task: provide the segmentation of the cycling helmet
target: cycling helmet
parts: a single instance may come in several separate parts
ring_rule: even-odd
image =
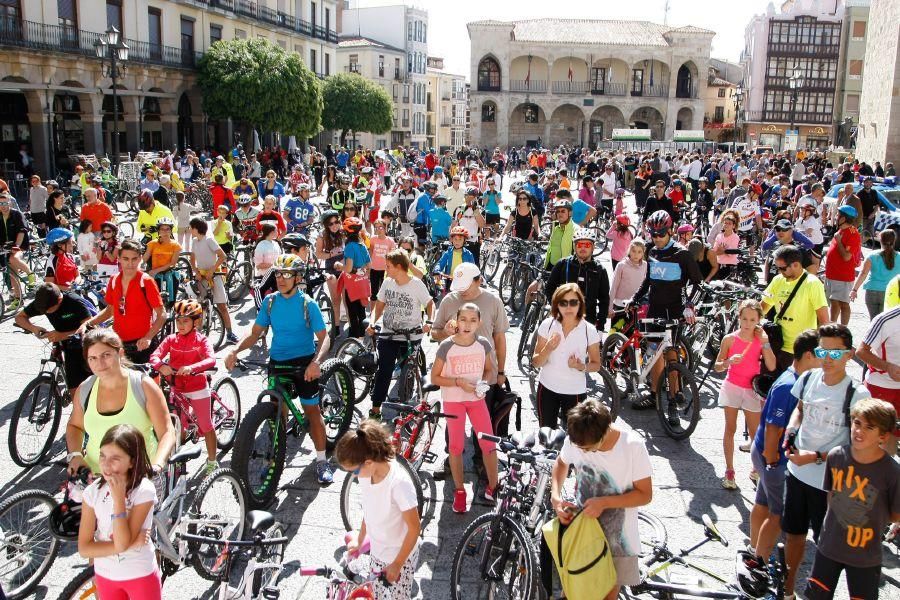
[[[171,228],[175,228],[175,222],[173,218],[165,216],[158,218],[156,224],[157,228],[164,226],[168,226]]]
[[[422,184],[423,189],[431,189],[436,190],[438,187],[437,183],[432,181],[427,181]]]
[[[839,213],[843,215],[849,219],[856,219],[858,215],[857,210],[853,206],[847,205],[842,205],[838,210]]]
[[[436,166],[434,169],[434,173],[443,173],[443,168],[440,166]]]
[[[320,220],[323,225],[329,220],[340,215],[336,210],[325,210],[321,215]]]
[[[363,226],[363,222],[359,218],[355,217],[349,217],[344,219],[342,227],[345,232],[349,234],[358,234],[362,230]]]
[[[618,187],[615,191],[615,197],[624,196],[626,192],[625,188]]]
[[[248,205],[252,203],[253,199],[251,195],[247,194],[243,194],[239,196],[238,200],[238,204],[242,206]]]
[[[349,176],[344,174],[341,174],[338,178],[339,183],[342,184],[350,184],[351,180]]]
[[[372,167],[366,166],[361,169],[361,171],[363,174],[367,174],[372,173],[373,170]]]
[[[758,184],[752,184],[750,187],[750,191],[757,195],[762,195],[763,189],[762,191],[762,187]]]
[[[106,221],[100,226],[100,230],[105,229],[103,228],[108,228],[112,229],[115,233],[118,233],[118,228],[117,224],[111,221]]]
[[[438,204],[442,204],[446,203],[447,199],[444,195],[440,194],[436,194],[432,199],[433,203]]]
[[[683,186],[683,182],[679,179],[673,179],[672,182],[671,181],[673,187],[676,186],[684,187]]]
[[[747,595],[752,598],[763,598],[768,594],[769,580],[767,569],[765,564],[759,564],[758,560],[749,552],[742,550],[737,553],[735,572],[739,587]]]
[[[282,247],[286,249],[298,249],[305,246],[309,246],[312,244],[307,237],[298,233],[290,233],[281,240]]]
[[[364,352],[352,357],[349,362],[353,371],[368,376],[374,375],[377,370],[377,363],[373,352]]]
[[[469,233],[465,227],[460,226],[456,226],[451,229],[449,233],[450,237],[457,236],[462,236],[468,238]]]
[[[687,223],[680,225],[677,229],[677,233],[681,234],[684,233],[692,233],[695,229],[693,225],[689,223]]]
[[[56,506],[51,512],[48,517],[48,523],[50,532],[53,537],[63,541],[77,540],[80,528],[81,514],[81,504],[70,500],[65,500]]]
[[[570,211],[571,212],[573,207],[571,202],[565,200],[563,201],[557,201],[554,205],[554,210],[562,208],[562,209],[566,209]]]
[[[709,181],[707,177],[700,177],[698,180],[698,182],[707,182]]]
[[[299,256],[290,254],[281,254],[276,259],[273,268],[277,271],[292,271],[296,272],[301,270],[304,266],[304,262]]]
[[[626,226],[626,227],[631,225],[630,217],[626,214],[621,214],[616,216],[616,222],[621,225]]]
[[[779,195],[782,188],[782,186],[780,185],[774,185],[772,189],[772,195]]]
[[[596,241],[596,237],[594,231],[590,229],[586,228],[577,228],[573,235],[573,242],[584,241],[589,241],[593,243]]]
[[[466,188],[465,193],[466,196],[470,196],[479,197],[480,193],[479,189],[473,186],[471,186]]]
[[[297,189],[298,193],[302,191],[310,191],[311,189],[310,185],[306,183],[302,183],[297,186]]]
[[[176,317],[189,317],[198,318],[202,316],[203,310],[202,305],[195,300],[189,299],[185,300],[180,300],[175,303],[173,307],[173,312]]]
[[[661,210],[657,210],[647,219],[646,224],[648,229],[655,230],[669,229],[672,225],[672,219],[668,212]]]
[[[55,244],[63,243],[73,238],[75,234],[70,230],[62,227],[58,227],[51,230],[48,233],[46,237],[46,242],[51,246]]]

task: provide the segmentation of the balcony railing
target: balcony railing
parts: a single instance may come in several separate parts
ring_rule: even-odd
[[[699,97],[698,90],[697,86],[692,86],[688,85],[678,84],[676,87],[675,97],[682,99],[695,99]]]
[[[759,122],[789,123],[792,121],[796,124],[815,124],[820,125],[824,124],[831,125],[833,117],[831,111],[825,112],[819,112],[795,111],[785,110],[757,110],[751,111],[742,111],[742,121]]]
[[[206,6],[224,9],[260,22],[285,28],[297,33],[327,41],[336,44],[338,40],[337,32],[285,13],[265,6],[260,6],[255,0],[191,0],[192,2]]]
[[[99,33],[40,23],[7,19],[0,19],[0,45],[19,47],[34,50],[73,53],[92,58],[96,57],[94,44],[99,38]],[[183,68],[194,68],[202,53],[175,47],[166,46],[130,39],[123,39],[129,48],[128,63],[140,63]]]
[[[359,63],[352,63],[344,67],[345,72],[353,73],[357,73],[358,74],[360,70]]]
[[[832,58],[838,58],[839,54],[839,46],[835,45],[823,45],[803,43],[785,42],[773,42],[768,44],[768,52],[769,56],[809,57]]]
[[[813,91],[824,91],[829,92],[834,91],[836,84],[835,79],[829,78],[811,78],[803,77],[801,83],[800,91],[808,90]],[[778,88],[790,90],[789,77],[785,76],[767,76],[765,80],[765,88]]]
[[[566,80],[564,81],[553,81],[552,84],[553,93],[558,94],[564,94],[587,95],[590,86],[588,81],[570,81]]]
[[[626,83],[614,82],[592,82],[590,93],[594,95],[621,96],[626,96]]]
[[[663,98],[668,97],[668,85],[646,85],[641,87],[632,87],[630,94],[633,97],[661,97]]]
[[[533,79],[529,81],[523,80],[510,80],[510,91],[515,92],[543,93],[547,91],[547,80],[537,80]]]

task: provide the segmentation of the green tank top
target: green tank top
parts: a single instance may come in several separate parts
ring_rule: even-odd
[[[158,443],[151,420],[146,410],[146,405],[134,396],[133,385],[141,385],[142,374],[135,372],[129,372],[129,380],[125,403],[121,410],[113,414],[103,415],[97,409],[98,404],[97,397],[99,386],[99,382],[95,377],[88,399],[86,408],[84,412],[84,430],[89,433],[85,453],[85,461],[93,474],[100,473],[99,457],[100,443],[106,431],[115,425],[127,423],[136,427],[144,437],[148,455],[151,461],[156,454]]]

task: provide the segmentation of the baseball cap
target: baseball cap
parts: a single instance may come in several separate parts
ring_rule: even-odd
[[[786,219],[781,219],[776,222],[774,226],[777,231],[787,231],[793,229],[793,226],[790,220]]]
[[[469,288],[475,279],[481,276],[480,268],[472,263],[462,263],[453,271],[453,279],[450,287],[451,291],[463,291]]]

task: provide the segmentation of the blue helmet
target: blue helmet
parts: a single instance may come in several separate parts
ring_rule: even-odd
[[[781,185],[774,185],[772,189],[772,195],[779,195],[782,187]]]
[[[842,205],[838,210],[839,213],[850,219],[856,219],[858,215],[857,210],[853,206],[849,205]]]
[[[436,166],[434,169],[434,173],[443,173],[443,168],[440,166]]]
[[[60,243],[65,242],[74,237],[74,233],[70,230],[62,227],[58,227],[51,230],[48,233],[46,237],[46,241],[50,246]]]

